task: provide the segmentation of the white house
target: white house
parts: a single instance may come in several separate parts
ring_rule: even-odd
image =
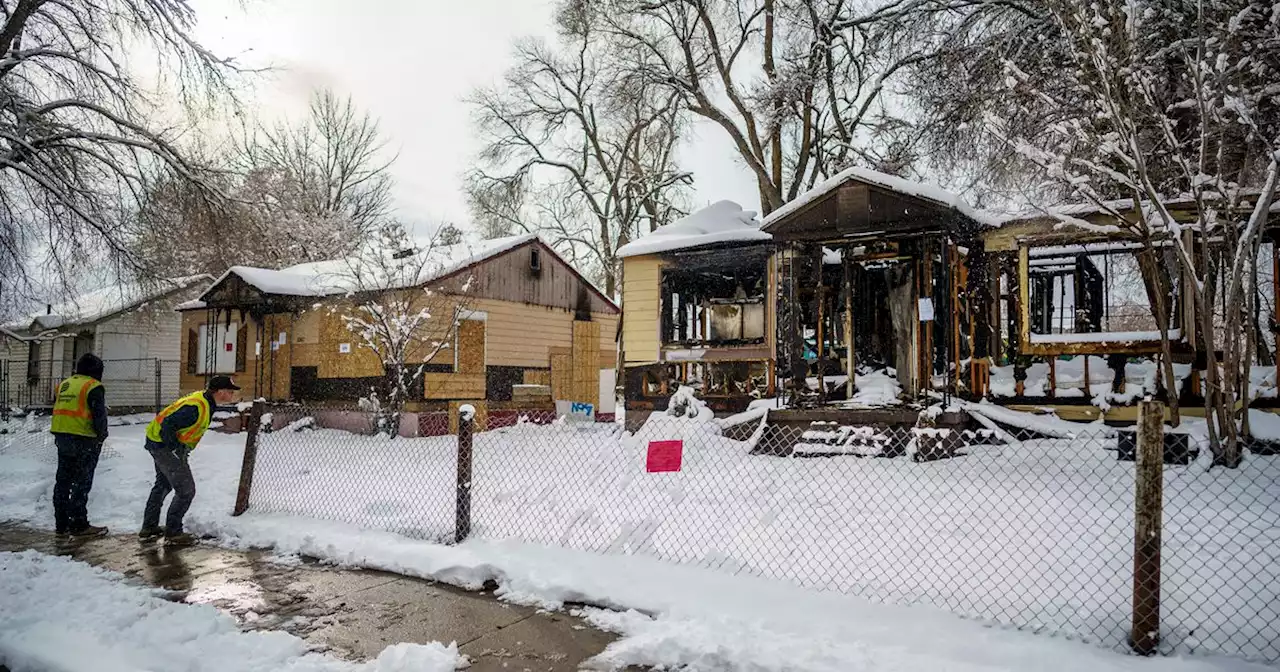
[[[177,305],[196,296],[212,278],[208,274],[170,279],[152,287],[127,283],[111,285],[83,294],[61,304],[49,304],[44,311],[0,327],[0,398],[8,407],[37,408],[50,406],[58,383],[73,372],[75,360],[84,352],[92,352],[103,359],[107,401],[113,412],[145,411],[178,394],[181,333],[181,315],[174,310]]]

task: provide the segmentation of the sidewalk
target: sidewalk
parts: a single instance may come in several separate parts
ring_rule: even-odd
[[[457,642],[460,650],[472,659],[472,671],[532,670],[557,672],[577,670],[581,662],[601,652],[615,637],[589,627],[573,617],[503,603],[486,593],[471,593],[440,584],[376,571],[335,569],[310,563],[284,564],[269,561],[270,552],[236,552],[208,546],[166,550],[159,544],[141,544],[131,536],[113,536],[83,541],[58,541],[51,533],[0,523],[0,551],[31,550],[65,556],[119,572],[132,579],[170,591],[173,600],[194,604],[210,604],[233,616],[245,629],[285,630],[339,657],[364,660],[375,656],[387,646],[399,642]]]

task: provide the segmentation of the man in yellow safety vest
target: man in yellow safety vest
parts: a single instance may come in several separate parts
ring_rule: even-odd
[[[53,408],[51,429],[57,450],[58,462],[53,493],[53,504],[56,533],[63,536],[84,537],[102,536],[108,532],[106,527],[90,525],[88,521],[87,504],[102,446],[108,435],[107,411],[104,388],[101,382],[104,366],[102,360],[91,353],[86,353],[77,360],[75,374],[60,383]]]
[[[213,376],[204,390],[182,397],[160,412],[147,428],[145,446],[155,462],[156,478],[145,508],[139,538],[145,541],[164,537],[166,546],[182,546],[194,543],[194,538],[183,530],[183,519],[195,496],[195,486],[188,458],[208,428],[216,406],[232,403],[239,388],[229,376]],[[175,495],[168,508],[165,527],[160,527],[160,513],[165,499],[171,491]]]

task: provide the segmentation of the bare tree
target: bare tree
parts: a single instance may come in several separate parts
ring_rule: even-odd
[[[1234,467],[1240,463],[1237,408],[1247,409],[1257,300],[1255,263],[1280,176],[1280,115],[1272,92],[1280,70],[1271,4],[1246,0],[1232,0],[1186,7],[1153,1],[1115,6],[1071,0],[1043,0],[1037,3],[1062,43],[1053,50],[1068,59],[1058,67],[1060,81],[1048,88],[1014,61],[1005,60],[1008,117],[1026,120],[1042,109],[1056,109],[1055,120],[1028,136],[993,112],[984,124],[1066,192],[1093,202],[1115,222],[1103,231],[1142,242],[1139,258],[1163,344],[1163,377],[1172,402],[1177,402],[1169,347],[1174,277],[1181,275],[1180,291],[1191,300],[1197,334],[1187,334],[1209,358],[1205,371],[1205,406],[1215,464]],[[1193,201],[1198,216],[1190,225],[1181,223],[1167,204],[1172,196]],[[1226,325],[1220,330],[1214,319],[1221,305]],[[1092,228],[1097,226],[1064,216],[1065,223]],[[1109,200],[1117,194],[1130,197],[1126,204]]]
[[[767,214],[830,174],[856,163],[899,175],[915,162],[916,130],[888,111],[883,100],[896,74],[923,56],[887,49],[872,30],[873,18],[855,19],[861,5],[853,0],[615,0],[609,3],[575,0],[596,6],[607,19],[608,30],[642,77],[677,94],[686,109],[718,126],[734,144],[739,157],[756,178],[763,210]]]
[[[357,339],[355,347],[375,357],[385,371],[386,383],[381,396],[375,391],[369,398],[377,407],[380,430],[394,437],[398,431],[400,415],[415,383],[422,378],[425,368],[441,351],[453,347],[459,320],[466,310],[465,291],[469,283],[465,281],[446,292],[432,284],[457,249],[437,244],[437,238],[422,246],[415,242],[400,223],[392,221],[379,227],[370,242],[346,260],[343,268],[325,282],[347,292],[347,300],[333,310]]]
[[[12,303],[32,288],[32,267],[43,267],[67,290],[68,270],[91,259],[118,266],[125,273],[141,277],[156,277],[147,259],[137,255],[132,245],[133,211],[144,190],[147,168],[161,165],[211,199],[218,196],[176,144],[177,132],[159,126],[155,120],[172,116],[159,109],[144,76],[130,68],[132,53],[154,52],[162,86],[188,111],[207,108],[229,91],[230,62],[218,58],[193,38],[196,11],[184,0],[92,0],[72,2],[49,0],[3,0],[0,4],[0,242],[0,302]],[[47,258],[43,264],[29,264],[28,254],[38,251]]]
[[[392,180],[389,169],[395,157],[387,157],[386,143],[377,120],[368,113],[359,111],[350,97],[341,100],[332,91],[324,90],[313,95],[307,119],[298,125],[282,122],[271,127],[259,126],[249,132],[237,157],[238,167],[245,174],[267,175],[290,185],[293,190],[284,207],[300,216],[316,219],[340,219],[350,222],[360,234],[373,234],[390,213]]]
[[[617,248],[682,214],[676,203],[691,177],[675,168],[674,153],[681,127],[679,96],[625,70],[611,58],[584,6],[570,3],[559,15],[563,44],[555,46],[531,39],[517,46],[516,62],[499,87],[480,90],[471,97],[479,128],[486,141],[478,167],[467,176],[471,207],[488,235],[518,230],[542,232],[569,259],[599,271],[608,294],[616,292],[619,269]]]

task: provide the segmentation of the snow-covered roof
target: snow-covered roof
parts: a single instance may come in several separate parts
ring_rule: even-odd
[[[210,280],[212,276],[205,274],[170,278],[154,283],[120,283],[108,285],[77,296],[67,301],[50,306],[45,311],[31,314],[25,320],[9,326],[32,331],[43,331],[96,322],[132,308],[138,307],[176,291]]]
[[[1004,218],[996,214],[970,206],[957,194],[946,190],[935,184],[915,181],[860,167],[851,167],[816,185],[811,189],[772,212],[764,219],[763,226],[767,227],[828,194],[846,182],[854,180],[873,185],[889,191],[925,200],[956,211],[979,223],[991,226],[998,226]]]
[[[760,230],[760,223],[754,211],[747,211],[733,201],[723,200],[707,206],[619,248],[616,255],[621,258],[700,247],[715,244],[770,241],[771,235]]]
[[[212,289],[232,274],[264,293],[286,296],[317,297],[346,293],[355,289],[353,275],[357,272],[377,273],[380,269],[356,257],[303,263],[277,270],[245,266],[233,266],[210,285]],[[406,278],[402,281],[386,282],[373,277],[364,281],[366,285],[390,289],[418,286],[443,277],[476,263],[496,256],[533,241],[540,240],[536,234],[524,234],[449,246],[435,246],[430,248],[427,261],[416,278]],[[204,308],[203,295],[197,300],[182,305],[180,309]]]

